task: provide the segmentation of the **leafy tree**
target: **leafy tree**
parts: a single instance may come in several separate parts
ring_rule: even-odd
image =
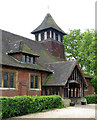
[[[64,42],[66,57],[68,61],[68,59],[70,60],[74,59],[78,60],[79,63],[82,69],[90,75],[93,75],[94,76],[92,81],[92,85],[95,87],[95,91],[97,91],[97,76],[96,78],[97,74],[97,58],[96,54],[97,55],[96,51],[97,51],[96,41],[97,41],[97,36],[95,32],[94,30],[90,30],[88,29],[84,32],[82,34],[80,29],[78,29],[76,30],[75,28],[74,30],[70,30],[70,32],[66,35],[64,37]],[[96,35],[96,37],[94,36]],[[96,38],[96,40],[94,39]]]

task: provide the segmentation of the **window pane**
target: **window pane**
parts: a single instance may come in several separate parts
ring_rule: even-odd
[[[3,87],[8,88],[8,73],[3,73]]]
[[[31,64],[33,64],[33,57],[31,57]]]
[[[14,73],[10,73],[9,76],[9,86],[10,88],[14,88]]]
[[[38,76],[35,76],[35,88],[38,88]]]
[[[22,55],[22,62],[25,62],[25,55]]]
[[[27,56],[27,63],[29,63],[29,56]]]
[[[2,85],[2,73],[0,71],[0,88]]]
[[[41,41],[41,34],[39,32],[39,41]]]
[[[30,88],[34,88],[34,78],[31,74],[30,81]]]
[[[47,38],[47,32],[45,32],[44,35],[44,40],[48,39]]]

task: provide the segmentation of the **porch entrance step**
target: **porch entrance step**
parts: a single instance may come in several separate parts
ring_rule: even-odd
[[[70,98],[72,103],[73,102],[76,104],[81,104],[81,102],[86,102],[87,104],[87,100],[83,97],[84,98]]]

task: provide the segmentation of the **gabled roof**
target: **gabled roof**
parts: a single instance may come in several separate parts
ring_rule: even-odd
[[[41,24],[34,30],[31,32],[33,34],[42,30],[49,29],[47,28],[52,28],[60,32],[65,35],[67,34],[57,25],[52,16],[48,13]]]
[[[78,62],[76,61],[59,61],[61,62],[57,62],[48,64],[47,65],[50,69],[54,71],[52,77],[51,75],[51,79],[47,79],[50,77],[47,78],[43,85],[44,86],[65,86],[68,80],[74,69],[76,65],[78,65]],[[84,80],[86,82],[84,77],[82,73],[81,73]],[[78,69],[80,69],[79,66],[78,67]]]
[[[39,55],[32,51],[30,47],[22,40],[18,41],[16,41],[12,43],[9,43],[9,49],[8,54],[18,53],[22,52],[20,53],[25,53],[35,56],[39,56]]]

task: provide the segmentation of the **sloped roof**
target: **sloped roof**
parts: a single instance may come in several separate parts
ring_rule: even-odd
[[[60,32],[65,35],[67,34],[57,25],[52,16],[48,13],[41,24],[34,30],[31,32],[33,34],[42,30],[49,29],[47,28],[52,28]]]
[[[34,69],[39,70],[51,72],[51,70],[46,67],[45,64],[46,63],[54,62],[63,60],[65,59],[60,59],[51,55],[48,50],[46,50],[45,46],[39,42],[35,41],[32,40],[18,35],[8,32],[1,30],[2,34],[2,55],[3,53],[2,60],[2,64],[4,65],[22,68]],[[39,55],[39,57],[37,61],[37,65],[34,65],[21,63],[12,58],[13,57],[7,54],[8,52],[8,51],[12,50],[12,52],[18,52],[22,50],[23,51],[25,51],[25,47],[26,49],[25,44],[27,47],[26,51],[29,52],[33,53],[31,54]],[[29,50],[28,48],[29,46]]]
[[[20,52],[30,54],[35,56],[39,56],[39,55],[32,51],[30,47],[22,40],[18,41],[12,43],[9,43],[9,49],[8,53],[11,54]]]
[[[57,62],[48,64],[47,65],[50,69],[54,71],[52,77],[51,75],[51,79],[49,79],[47,78],[43,85],[44,86],[62,86],[66,85],[67,82],[70,76],[71,75],[74,68],[78,63],[77,61],[59,61],[61,62]],[[84,81],[85,79],[83,75]]]

